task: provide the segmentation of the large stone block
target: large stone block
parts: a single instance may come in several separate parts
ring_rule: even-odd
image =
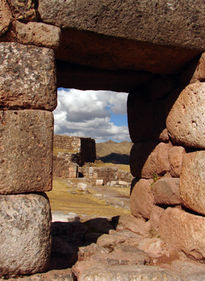
[[[167,143],[161,143],[158,144],[155,142],[148,141],[150,142],[139,143],[135,143],[132,148],[131,150],[130,159],[130,164],[131,172],[134,177],[151,178],[153,178],[158,175],[162,175],[166,174],[166,172],[170,171],[170,164],[168,158],[168,153],[171,146],[172,148],[171,144]]]
[[[6,0],[0,0],[0,36],[6,32],[7,31],[11,21],[12,17],[9,7]]]
[[[135,185],[132,191],[130,199],[130,207],[132,215],[136,217],[142,217],[149,220],[151,212],[154,205],[154,197],[151,190],[151,185],[153,181],[151,180],[140,179]]]
[[[56,106],[56,79],[55,75],[54,52],[50,49],[32,46],[27,46],[16,43],[0,43],[0,106],[10,108],[14,107],[39,109],[54,110]]]
[[[199,0],[190,0],[186,3],[174,0],[170,3],[165,0],[155,3],[148,0],[136,2],[135,0],[119,2],[115,0],[99,1],[95,1],[89,0],[85,1],[81,0],[76,1],[72,0],[68,1],[60,0],[39,0],[39,5],[38,10],[43,21],[67,28],[78,28],[76,29],[97,32],[110,36],[114,36],[163,45],[183,46],[189,48],[202,49],[204,36],[203,30],[204,26],[204,9],[203,2]],[[156,57],[149,63],[154,64]],[[178,31],[183,29],[183,35]]]
[[[181,198],[183,203],[186,207],[204,215],[205,215],[205,151],[198,151],[196,152],[189,153],[184,156],[184,157],[180,179],[180,190]]]
[[[41,272],[47,269],[49,262],[51,246],[51,237],[50,235],[51,219],[50,207],[48,199],[45,194],[24,194],[20,195],[0,195],[0,204],[1,208],[0,213],[0,239],[1,243],[0,248],[0,276],[4,275],[9,276],[9,275],[30,274],[37,272]]]
[[[188,257],[199,261],[204,263],[205,255],[205,219],[204,217],[191,214],[177,208],[167,208],[163,213],[160,220],[159,232],[161,239],[165,241],[168,245],[174,248],[180,252],[183,252]]]
[[[8,111],[0,111],[0,190],[0,194],[24,193],[26,192],[47,191],[52,188],[52,154],[53,132],[53,116],[51,112],[38,110],[10,110]]]
[[[107,67],[118,67],[124,63],[124,69],[129,69],[138,68],[138,70],[146,70],[159,73],[168,72],[178,69],[195,56],[204,48],[204,3],[200,0],[190,0],[188,2],[173,0],[171,3],[166,0],[159,1],[156,3],[148,0],[142,1],[129,0],[125,1],[107,0],[101,1],[85,0],[71,0],[67,1],[61,0],[39,0],[38,10],[40,14],[42,21],[48,23],[63,27],[68,33],[65,32],[64,45],[58,54],[59,59],[73,60],[73,63],[77,63],[80,55],[82,61],[92,64],[95,59],[95,66],[101,67],[103,63]],[[117,41],[117,38],[124,39],[117,42],[118,45],[112,44],[106,44],[105,36],[98,41],[94,39],[96,33],[106,35],[108,39],[115,37],[113,41]],[[70,35],[73,30],[77,34],[81,36],[81,39],[77,36]],[[74,51],[80,48],[81,52]],[[96,53],[96,46],[100,46],[99,47]],[[91,40],[94,44],[88,44]],[[178,47],[184,47],[183,51]],[[183,33],[178,31],[183,29]],[[88,55],[82,56],[82,53]],[[83,38],[88,37],[84,41]]]
[[[167,128],[169,132],[170,136],[175,143],[190,147],[205,148],[205,140],[204,136],[205,128],[205,116],[204,112],[205,104],[205,83],[201,82],[196,82],[196,83],[188,85],[181,93],[172,108],[167,118],[166,125],[167,123]]]

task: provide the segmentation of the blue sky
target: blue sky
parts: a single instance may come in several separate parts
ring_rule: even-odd
[[[58,105],[54,113],[54,117],[55,123],[54,128],[56,134],[64,134],[68,135],[90,137],[95,138],[97,142],[103,142],[111,139],[120,142],[118,141],[130,140],[129,137],[127,125],[127,93],[118,93],[111,91],[94,91],[90,90],[86,91],[82,91],[75,89],[70,89],[58,88]]]

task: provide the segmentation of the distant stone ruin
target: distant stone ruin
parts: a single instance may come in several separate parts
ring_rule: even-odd
[[[94,163],[96,159],[96,153],[95,140],[90,138],[85,138],[73,136],[58,135],[54,135],[54,144],[53,167],[53,177],[60,177],[70,179],[75,178],[84,177],[89,180],[90,183],[94,185],[116,185],[128,187],[131,183],[132,177],[130,173],[122,170],[117,167],[102,167],[98,166]]]
[[[174,248],[178,255],[197,262],[205,263],[205,108],[205,16],[204,1],[198,0],[173,1],[97,0],[72,0],[68,1],[56,0],[0,0],[0,184],[0,242],[0,276],[7,276],[40,272],[48,270],[51,246],[51,221],[49,201],[44,192],[52,189],[53,129],[53,114],[57,101],[57,86],[82,89],[105,89],[129,92],[128,103],[128,114],[129,130],[133,145],[131,152],[131,172],[135,178],[132,184],[131,205],[132,214],[149,222],[153,235],[159,236],[163,243]]]
[[[58,135],[54,135],[54,144],[53,167],[53,175],[57,177],[70,178],[78,178],[78,167],[83,165],[88,162],[94,162],[96,159],[96,153],[95,140],[90,138],[85,138],[73,136]]]

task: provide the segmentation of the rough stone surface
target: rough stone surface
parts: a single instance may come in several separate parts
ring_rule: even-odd
[[[202,54],[198,62],[194,72],[192,75],[190,82],[190,83],[194,83],[198,80],[200,81],[204,81],[205,79],[205,53],[202,53]]]
[[[204,45],[204,37],[203,28],[205,27],[204,20],[204,9],[203,2],[199,0],[192,0],[184,5],[184,2],[172,1],[170,3],[164,0],[159,3],[150,3],[149,1],[137,2],[133,0],[121,2],[115,0],[103,1],[96,1],[94,2],[90,0],[85,2],[81,0],[75,1],[72,0],[68,2],[61,0],[56,1],[40,0],[38,10],[43,21],[67,28],[77,28],[81,30],[87,30],[100,33],[105,35],[123,37],[163,45],[167,45],[182,46],[202,49]],[[183,34],[178,31],[183,29]],[[198,9],[196,10],[196,5]]]
[[[182,164],[184,155],[186,152],[184,148],[180,146],[174,146],[170,148],[168,153],[168,157],[170,165],[170,173],[172,177],[180,177]]]
[[[0,36],[4,34],[7,31],[11,21],[12,16],[8,5],[6,1],[7,0],[0,0]]]
[[[73,52],[74,46],[78,45],[77,49],[81,48],[83,53],[88,52],[84,59],[91,62],[98,53],[92,54],[91,49],[95,46],[89,46],[88,42],[88,37],[94,37],[96,33],[107,35],[107,38],[103,38],[99,40],[91,40],[96,45],[103,47],[105,54],[105,46],[107,51],[106,59],[100,60],[103,52],[100,52],[98,63],[99,67],[103,62],[111,65],[113,61],[115,65],[126,61],[126,68],[129,69],[137,66],[138,69],[148,68],[154,70],[171,72],[175,68],[194,57],[196,53],[197,48],[200,52],[204,47],[204,34],[202,31],[204,27],[204,8],[203,3],[199,0],[187,3],[175,1],[168,3],[164,0],[159,3],[151,3],[148,1],[141,1],[136,3],[134,0],[121,2],[116,0],[102,1],[65,1],[61,0],[57,1],[40,0],[38,10],[43,21],[49,23],[62,27],[69,32],[65,37],[63,46],[70,44],[70,52],[65,54],[65,49],[60,51],[61,59],[63,55],[69,56],[74,60],[78,60],[77,53]],[[118,36],[121,40],[121,45],[128,45],[129,52],[122,52],[123,46],[117,49],[112,45],[111,49],[104,40],[113,38]],[[69,36],[73,28],[76,33],[81,33],[83,37],[87,37],[86,42],[89,51],[84,48],[84,44],[78,42],[74,36]],[[156,51],[151,44],[161,45]],[[178,49],[179,46],[187,48],[182,51]],[[191,55],[189,48],[195,50]],[[125,40],[121,39],[130,39],[131,44]],[[79,51],[81,58],[82,59],[83,54]],[[166,46],[175,46],[173,49]],[[137,42],[139,46],[133,46]],[[183,33],[178,31],[183,29]],[[72,37],[72,41],[68,42]],[[195,8],[197,6],[197,13]]]
[[[54,110],[56,106],[56,84],[54,60],[54,55],[53,50],[39,47],[22,45],[18,43],[0,43],[0,106],[9,108],[13,107]]]
[[[64,156],[64,153],[68,155],[64,157],[68,157],[70,153],[70,160],[82,166],[86,162],[94,162],[96,159],[96,147],[95,140],[91,138],[87,138],[74,136],[56,135],[54,135],[54,150],[59,151],[57,156]]]
[[[159,232],[161,239],[165,241],[169,246],[173,247],[179,251],[179,252],[183,252],[186,256],[190,258],[204,263],[205,253],[205,245],[204,241],[205,233],[205,219],[204,217],[191,214],[177,208],[169,208],[164,211],[161,217],[160,222]]]
[[[152,180],[148,180],[142,179],[141,180],[137,182],[132,191],[130,199],[130,206],[132,215],[136,217],[144,217],[145,219],[149,219],[150,217],[151,212],[154,205],[154,198],[151,189]]]
[[[141,280],[148,281],[152,280],[161,281],[178,281],[182,280],[180,277],[170,272],[159,267],[147,266],[139,265],[133,266],[129,266],[123,265],[125,266],[114,266],[105,268],[99,268],[92,267],[83,273],[78,279],[80,281],[105,281],[109,280],[116,281],[132,281],[130,280],[141,281]]]
[[[1,242],[0,261],[1,266],[0,275],[9,275],[30,274],[44,271],[48,268],[50,255],[51,243],[50,231],[51,223],[50,204],[45,194],[25,194],[23,195],[0,195],[0,203],[1,207],[0,218],[0,238]]]
[[[164,130],[160,133],[159,137],[159,140],[162,142],[168,142],[169,141],[169,137],[167,128],[163,129]]]
[[[8,111],[0,111],[0,159],[1,163],[0,168],[0,194],[24,193],[26,192],[49,191],[52,186],[52,147],[53,125],[53,116],[51,112],[38,110],[10,110]]]
[[[141,235],[146,237],[150,235],[150,225],[149,221],[147,222],[142,218],[137,218],[131,215],[122,215],[124,216],[120,216],[118,222],[116,229],[118,231],[125,229],[129,230],[133,232]]]
[[[157,144],[156,142],[148,141],[150,142],[139,143],[135,143],[132,148],[131,150],[130,159],[130,166],[132,175],[136,177],[149,178],[153,178],[159,175],[163,175],[170,171],[170,166],[168,158],[168,152],[171,146],[171,144],[167,143],[161,143]]]
[[[161,240],[162,239],[155,237],[151,237],[153,238],[148,238],[142,239],[139,243],[139,249],[143,251],[149,255],[152,259],[156,259],[161,257],[164,256],[169,256],[169,250],[167,249],[166,248],[165,242]]]
[[[169,114],[166,122],[168,131],[171,138],[175,143],[190,147],[205,148],[205,140],[204,136],[205,128],[205,114],[204,110],[205,106],[205,83],[201,82],[198,82],[193,84],[188,85],[181,93],[176,101]]]
[[[74,278],[70,268],[66,269],[60,270],[59,269],[41,273],[37,273],[29,276],[25,276],[15,277],[7,279],[7,277],[5,278],[0,278],[1,281],[4,281],[5,279],[11,281],[52,281],[74,281]]]
[[[153,192],[155,203],[161,205],[176,205],[181,203],[179,187],[179,180],[180,179],[176,178],[163,177],[155,182],[151,187],[152,192]]]
[[[16,21],[14,25],[16,36],[17,41],[24,44],[33,44],[38,46],[42,46],[50,48],[54,48],[58,47],[60,40],[60,35],[61,31],[59,27],[54,26],[42,23],[34,22],[29,22],[26,24],[19,21]]]
[[[153,236],[157,236],[159,232],[160,220],[162,215],[164,211],[164,209],[156,205],[153,206],[155,207],[153,207],[150,215],[150,219],[149,221],[151,225],[151,232]]]
[[[8,2],[12,11],[12,14],[14,18],[21,20],[32,20],[36,19],[35,0],[8,0]]]
[[[205,194],[205,151],[199,151],[195,152],[189,153],[184,156],[181,175],[180,180],[180,193],[183,204],[188,208],[205,215],[205,200],[204,202]]]

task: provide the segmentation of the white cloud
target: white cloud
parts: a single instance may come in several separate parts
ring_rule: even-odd
[[[128,130],[127,126],[117,126],[112,122],[110,120],[110,111],[116,114],[127,114],[127,93],[118,93],[110,91],[82,91],[74,89],[67,90],[63,89],[58,89],[58,106],[54,112],[55,126],[54,126],[56,134],[61,134],[90,137],[95,138],[97,142],[112,139],[120,141],[129,140]]]

